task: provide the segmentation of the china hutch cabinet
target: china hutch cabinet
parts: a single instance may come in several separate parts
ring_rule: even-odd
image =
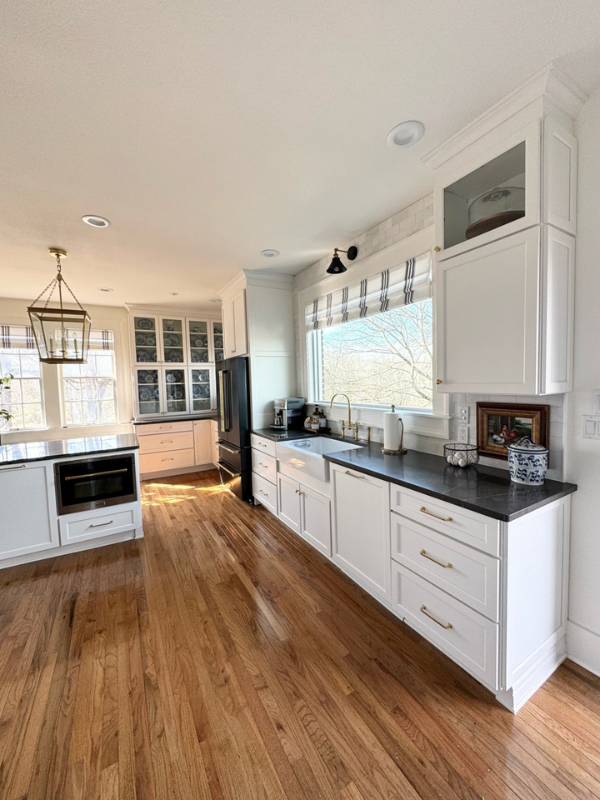
[[[164,315],[157,311],[143,309],[130,309],[131,331],[131,348],[135,418],[142,419],[165,415],[174,416],[194,413],[209,412],[216,408],[215,362],[224,359],[223,326],[220,319],[211,319],[204,315],[190,316]]]
[[[434,205],[436,246],[435,282],[438,391],[485,394],[534,395],[567,392],[572,388],[572,340],[573,330],[577,144],[571,130],[579,99],[566,85],[557,90],[559,80],[549,72],[488,113],[425,158],[437,171]]]

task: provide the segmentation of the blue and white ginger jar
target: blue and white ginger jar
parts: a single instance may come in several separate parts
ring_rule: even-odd
[[[548,449],[538,444],[533,443],[529,437],[525,437],[516,443],[508,445],[508,458],[511,480],[517,483],[532,486],[538,486],[544,483],[548,465]]]

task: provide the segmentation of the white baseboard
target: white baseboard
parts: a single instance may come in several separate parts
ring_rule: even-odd
[[[589,630],[569,620],[567,626],[567,648],[568,658],[598,676],[600,676],[600,635]]]
[[[510,689],[497,692],[495,699],[515,714],[561,664],[567,656],[565,636],[557,640],[552,637],[536,651],[537,657],[531,668],[516,681]]]

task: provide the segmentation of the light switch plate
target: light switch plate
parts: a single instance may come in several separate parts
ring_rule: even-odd
[[[457,413],[458,419],[460,424],[464,425],[468,425],[470,420],[470,407],[467,405],[457,405]]]
[[[600,415],[583,415],[583,424],[582,437],[588,439],[596,439],[600,440]]]
[[[469,443],[469,430],[467,425],[460,425],[458,429],[458,438],[459,442],[464,443]]]

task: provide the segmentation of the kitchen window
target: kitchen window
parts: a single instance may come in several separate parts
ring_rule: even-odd
[[[0,418],[0,432],[6,432],[22,430],[36,430],[46,428],[42,381],[39,358],[30,326],[0,325],[0,379],[13,375],[7,387],[3,384],[0,390],[0,407],[11,413],[11,419],[7,420]]]
[[[64,424],[70,426],[104,425],[117,423],[116,378],[116,361],[113,331],[92,330],[90,336],[90,347],[86,364],[61,364],[61,381]]]
[[[353,404],[386,408],[392,404],[400,408],[433,411],[433,318],[431,292],[431,257],[427,253],[316,299],[306,306],[307,349],[311,401],[319,403],[328,402],[336,391],[346,393]]]

